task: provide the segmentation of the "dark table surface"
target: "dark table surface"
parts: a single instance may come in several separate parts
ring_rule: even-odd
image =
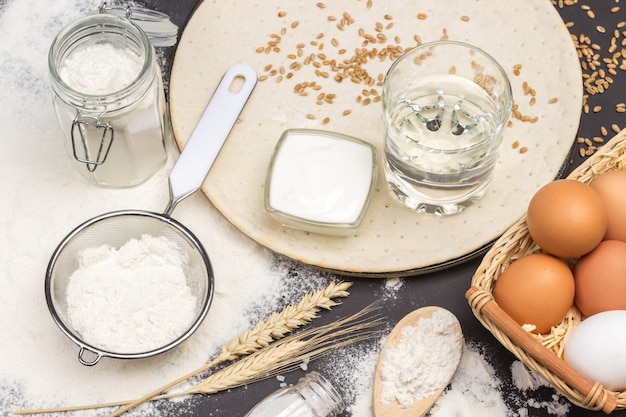
[[[398,293],[393,303],[385,303],[383,312],[393,323],[414,309],[427,305],[436,305],[449,309],[459,318],[467,343],[478,343],[500,379],[510,379],[510,366],[516,358],[503,347],[495,339],[476,319],[466,301],[464,294],[481,259],[479,257],[447,269],[405,279],[402,291]],[[617,0],[607,0],[602,2],[575,2],[569,6],[554,4],[557,10],[568,25],[570,32],[580,39],[580,35],[584,34],[600,47],[599,54],[607,57],[613,31],[620,21],[626,20],[626,8],[616,12],[610,8],[620,5]],[[598,136],[608,141],[615,133],[611,127],[626,127],[626,114],[616,111],[616,104],[626,102],[626,79],[624,71],[618,70],[609,88],[601,94],[590,94],[586,99],[590,109],[583,112],[578,137],[593,139]],[[197,397],[191,401],[196,416],[234,416],[243,415],[256,403],[277,387],[276,380],[259,382],[242,389],[237,389],[209,396]],[[368,278],[361,279],[348,277],[354,283],[349,301],[333,310],[333,314],[345,315],[358,310],[376,299],[380,299],[385,288],[385,280]],[[183,29],[198,3],[196,0],[145,0],[140,3],[169,14],[173,22]],[[517,389],[504,389],[503,398],[514,412],[522,394]],[[565,176],[584,159],[579,154],[579,148],[587,146],[575,144],[571,159],[565,162]],[[571,406],[568,416],[573,417],[600,415],[604,414]],[[164,75],[167,82],[169,68],[175,56],[175,47],[165,52]],[[548,388],[536,392],[537,400],[549,400],[555,391]],[[552,416],[545,408],[533,409],[529,411],[531,416]],[[310,369],[324,369],[325,362],[321,360],[310,365]],[[596,18],[591,18],[585,3],[591,6]],[[291,267],[295,270],[306,267],[293,262]],[[593,70],[584,68],[583,73],[593,77]],[[605,27],[607,33],[602,33],[597,29],[598,24]],[[618,411],[611,415],[626,416],[626,411]],[[600,112],[593,111],[594,106],[603,106]],[[331,315],[324,316],[321,320],[332,320]],[[618,51],[624,47],[618,43]],[[608,132],[603,134],[603,126]],[[176,405],[163,405],[169,408]],[[622,32],[621,39],[626,39]]]

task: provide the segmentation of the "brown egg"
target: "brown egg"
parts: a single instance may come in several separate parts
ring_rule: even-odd
[[[626,310],[626,242],[615,240],[607,240],[602,242],[593,251],[579,259],[574,268],[574,274],[576,290],[575,303],[580,310],[586,317],[603,311],[614,310]]]
[[[564,179],[551,182],[539,189],[530,201],[527,214],[528,231],[534,241],[545,251],[555,256],[568,258],[581,256],[589,252],[598,245],[603,238],[607,228],[607,214],[600,194],[588,185],[575,180]]]
[[[573,275],[569,267],[559,259],[547,254],[536,253],[520,258],[509,265],[502,273],[496,281],[493,290],[494,301],[514,320],[520,325],[531,324],[536,326],[535,333],[544,333],[550,331],[551,327],[560,323],[573,303],[575,287]]]
[[[608,240],[617,240],[626,241],[626,171],[614,170],[598,175],[589,185],[600,194],[607,211],[608,221],[608,227],[604,238]]]

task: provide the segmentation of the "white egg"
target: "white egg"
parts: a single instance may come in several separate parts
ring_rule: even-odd
[[[581,322],[572,332],[565,346],[564,355],[565,361],[580,373],[593,381],[597,381],[610,390],[620,391],[626,388],[626,334],[623,330],[626,323],[626,310],[612,310],[595,314]]]

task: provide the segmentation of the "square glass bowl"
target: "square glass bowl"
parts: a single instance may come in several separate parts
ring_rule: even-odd
[[[338,235],[346,235],[355,230],[361,224],[371,200],[377,177],[377,152],[374,146],[359,139],[342,134],[312,129],[289,129],[284,131],[276,145],[270,162],[265,185],[265,208],[272,217],[284,226],[316,233]]]

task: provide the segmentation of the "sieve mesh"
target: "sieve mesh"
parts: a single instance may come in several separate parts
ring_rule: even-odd
[[[164,349],[169,349],[186,339],[198,326],[206,314],[211,299],[213,286],[213,276],[211,266],[203,247],[194,235],[179,223],[167,216],[150,212],[136,211],[120,211],[103,215],[92,219],[76,228],[60,244],[50,262],[46,277],[46,290],[49,307],[54,318],[68,336],[81,346],[87,345],[94,350],[100,349],[86,340],[81,340],[81,337],[68,320],[66,295],[69,278],[78,268],[79,255],[83,250],[104,245],[108,245],[118,249],[132,239],[139,239],[146,234],[155,237],[165,237],[176,244],[181,252],[188,260],[184,270],[188,286],[196,299],[196,313],[191,327],[168,345],[153,352],[158,353]],[[108,356],[133,357],[138,356],[119,352],[109,352]]]

